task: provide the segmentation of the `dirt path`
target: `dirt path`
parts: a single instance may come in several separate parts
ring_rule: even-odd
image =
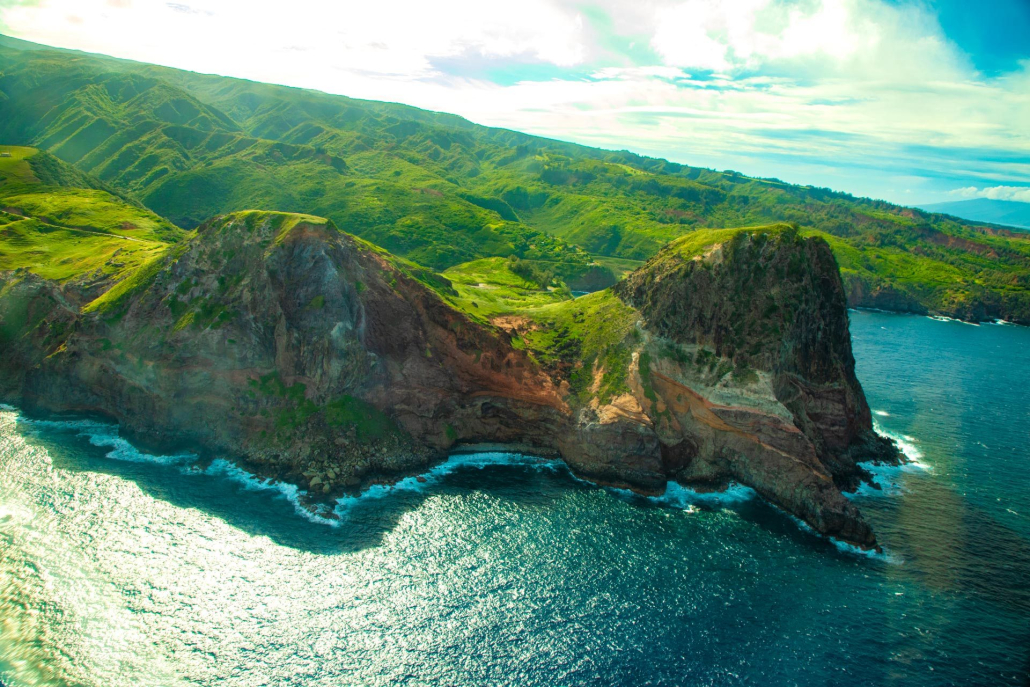
[[[140,239],[87,228],[63,225],[45,218],[37,218],[29,216],[23,214],[15,208],[8,207],[0,208],[5,213],[24,219],[34,219],[49,225],[68,230],[78,231],[103,236],[110,237],[147,244],[152,244],[157,242],[144,240]]]

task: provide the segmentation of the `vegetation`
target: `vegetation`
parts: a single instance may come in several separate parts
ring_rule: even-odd
[[[827,237],[841,265],[853,305],[904,304],[971,318],[997,316],[1030,323],[1030,235],[818,188],[693,167],[625,152],[606,151],[475,125],[458,117],[387,103],[378,103],[50,49],[0,37],[0,140],[36,145],[96,180],[79,186],[95,194],[107,188],[190,229],[216,214],[253,208],[309,213],[329,218],[334,224],[414,263],[438,271],[486,258],[517,258],[516,273],[541,287],[562,281],[573,291],[597,290],[655,254],[665,244],[699,229],[791,223]],[[81,211],[85,194],[79,199],[41,202],[34,210],[117,233],[116,223]]]
[[[525,270],[516,271],[524,261],[515,262],[505,258],[485,258],[453,267],[442,273],[451,282],[456,295],[449,299],[456,306],[478,319],[514,312],[571,299],[571,295],[566,287],[542,286],[539,282],[527,279],[524,275]]]
[[[527,347],[545,367],[557,372],[568,380],[573,394],[583,400],[595,391],[600,403],[605,404],[618,395],[628,392],[627,375],[631,360],[630,344],[637,335],[636,324],[639,316],[636,310],[627,305],[608,289],[569,301],[538,308],[525,313],[533,323],[524,336]]]
[[[148,241],[173,242],[183,238],[185,232],[152,212],[105,189],[104,185],[44,152],[29,147],[3,147],[12,157],[0,158],[0,207],[10,214],[38,219],[50,225],[133,238]]]
[[[98,280],[106,278],[118,280],[144,262],[166,251],[167,245],[158,242],[128,241],[116,237],[49,225],[34,219],[24,219],[0,212],[0,271],[24,268],[47,279],[64,282],[90,275],[96,276]]]

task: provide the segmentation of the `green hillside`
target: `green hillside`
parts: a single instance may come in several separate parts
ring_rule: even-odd
[[[1030,238],[997,228],[822,189],[693,167],[623,152],[607,151],[476,125],[458,117],[411,108],[50,49],[0,37],[0,140],[38,146],[182,226],[190,229],[215,214],[252,208],[309,213],[329,218],[339,227],[436,271],[484,258],[513,256],[564,281],[573,290],[596,290],[658,251],[664,244],[696,229],[790,223],[827,236],[840,262],[852,305],[948,314],[969,319],[1002,318],[1030,323]]]
[[[106,190],[103,184],[48,154],[33,148],[7,146],[0,149],[6,156],[0,157],[0,270],[26,269],[43,277],[59,281],[84,280],[100,284],[117,280],[141,264],[166,250],[168,245],[181,239],[186,233],[163,218]]]

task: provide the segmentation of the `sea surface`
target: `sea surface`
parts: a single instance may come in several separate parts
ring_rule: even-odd
[[[10,687],[45,685],[118,686],[561,685],[1027,685],[1030,668],[1030,328],[940,322],[921,317],[852,312],[858,372],[882,431],[900,439],[913,463],[877,473],[882,489],[863,488],[853,498],[876,529],[885,551],[881,556],[861,555],[816,536],[739,486],[720,496],[700,496],[680,487],[655,500],[581,483],[557,463],[503,454],[458,455],[424,477],[339,503],[336,522],[299,508],[295,488],[258,482],[223,461],[198,465],[192,456],[146,456],[121,439],[114,427],[90,421],[45,422],[27,419],[12,408],[0,408],[0,682]]]

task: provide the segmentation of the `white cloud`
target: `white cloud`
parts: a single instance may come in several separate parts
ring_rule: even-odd
[[[1030,187],[1004,186],[999,186],[979,188],[972,186],[953,190],[949,194],[965,198],[984,198],[996,200],[1000,200],[1024,202],[1030,203]]]
[[[870,4],[854,0],[820,0],[814,3],[789,3],[772,0],[738,0],[731,3],[718,0],[687,0],[657,10],[652,45],[667,63],[687,68],[722,70],[752,68],[772,61],[814,57],[844,60],[863,48],[875,45],[877,39],[876,24],[865,17]]]
[[[431,3],[394,0],[323,2],[319,0],[237,0],[164,2],[159,0],[42,0],[0,10],[0,20],[11,34],[55,45],[95,51],[133,59],[270,80],[311,83],[336,75],[342,70],[419,78],[432,74],[431,60],[471,53],[492,57],[523,56],[561,66],[578,65],[585,57],[583,26],[579,14],[543,0],[520,0],[517,12],[498,3],[475,0],[439,0]],[[283,57],[285,49],[302,52],[303,56]]]
[[[518,4],[472,0],[337,2],[294,0],[286,7],[274,0],[174,0],[192,12],[155,0],[44,0],[7,7],[0,1],[0,26],[25,39],[183,68],[318,89],[357,97],[401,102],[461,114],[477,122],[608,147],[626,147],[687,162],[778,176],[823,184],[890,197],[915,184],[892,179],[947,176],[952,180],[936,194],[960,184],[977,188],[1030,183],[1030,61],[1009,74],[986,78],[946,36],[927,5],[868,0],[601,0],[589,12],[579,0],[519,0]],[[439,64],[470,57],[507,66],[509,75],[528,61],[569,68],[568,76],[503,85],[446,73]],[[633,65],[611,57],[599,24],[588,21],[601,8],[622,38],[652,48],[656,62]]]

